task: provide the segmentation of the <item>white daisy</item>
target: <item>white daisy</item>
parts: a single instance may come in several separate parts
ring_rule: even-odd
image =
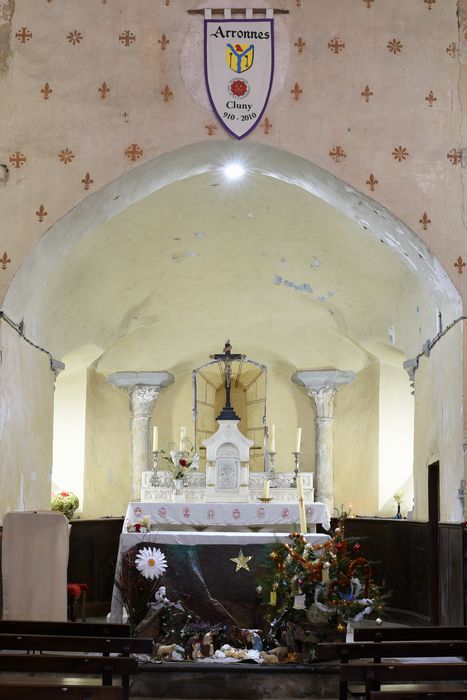
[[[135,559],[136,566],[139,572],[145,577],[149,579],[155,579],[164,574],[167,567],[166,558],[164,554],[159,549],[153,548],[142,548],[139,552]]]

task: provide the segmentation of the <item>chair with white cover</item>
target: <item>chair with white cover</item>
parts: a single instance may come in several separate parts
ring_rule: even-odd
[[[67,621],[67,569],[69,549],[69,526],[67,518],[61,513],[48,511],[35,512],[9,512],[4,516],[3,527],[2,566],[3,598],[3,619]]]

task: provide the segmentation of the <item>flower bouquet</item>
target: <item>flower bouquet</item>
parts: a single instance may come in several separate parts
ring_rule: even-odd
[[[51,503],[51,510],[61,512],[69,519],[71,519],[75,511],[79,506],[79,498],[72,492],[63,491],[57,494],[52,494]]]
[[[195,451],[194,447],[186,437],[184,443],[185,450],[177,450],[174,443],[168,443],[165,449],[159,450],[159,455],[166,464],[174,479],[175,480],[183,479],[188,472],[197,470],[199,466],[199,456]]]

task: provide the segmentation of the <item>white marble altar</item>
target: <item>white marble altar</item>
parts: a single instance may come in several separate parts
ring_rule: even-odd
[[[298,526],[300,520],[297,502],[288,504],[271,502],[267,503],[258,502],[254,503],[159,503],[129,502],[124,522],[123,531],[127,532],[128,528],[145,518],[150,518],[152,526],[159,530],[162,526],[173,525],[180,525],[189,527],[227,527],[236,529],[243,528],[257,528],[287,527],[288,531],[292,525]],[[327,531],[330,527],[330,517],[328,509],[323,503],[307,503],[305,509],[307,524],[321,524]],[[221,537],[229,533],[223,532]]]
[[[243,435],[238,428],[238,420],[224,420],[218,420],[218,430],[209,438],[203,441],[203,445],[206,449],[206,501],[213,502],[221,501],[240,502],[249,500],[249,452],[254,442]]]
[[[141,502],[169,503],[174,500],[173,480],[171,473],[165,470],[158,470],[157,472],[151,471],[142,472]],[[184,485],[182,489],[182,501],[190,503],[206,502],[206,474],[201,472],[191,472],[184,477]],[[285,503],[297,503],[297,489],[291,486],[294,476],[294,472],[275,472],[275,484],[270,490],[270,495],[276,502]],[[249,472],[249,479],[248,502],[257,503],[263,492],[263,485],[268,476],[268,472]],[[303,482],[305,503],[314,503],[314,485],[312,472],[301,472]],[[219,496],[219,501],[223,501],[222,492]]]

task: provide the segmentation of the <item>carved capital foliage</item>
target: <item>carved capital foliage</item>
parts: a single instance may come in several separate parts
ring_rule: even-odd
[[[144,385],[136,385],[130,389],[129,393],[130,395],[132,417],[141,416],[150,418],[156,400],[159,394],[160,387]]]
[[[316,389],[308,388],[306,393],[314,400],[316,408],[316,419],[332,419],[334,416],[334,399],[339,388],[335,386],[324,386]]]

